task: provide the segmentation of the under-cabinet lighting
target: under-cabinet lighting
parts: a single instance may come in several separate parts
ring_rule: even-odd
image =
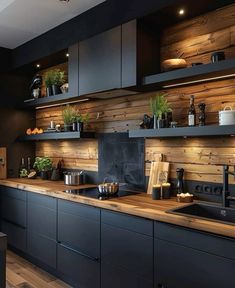
[[[60,103],[48,105],[37,107],[35,108],[36,110],[48,108],[55,107],[63,105],[72,104],[83,102],[89,101],[90,100],[89,98],[85,98],[85,99],[76,100]]]
[[[205,82],[211,81],[224,79],[228,78],[235,77],[235,74],[230,74],[226,75],[220,76],[208,78],[197,80],[188,81],[180,83],[165,85],[161,88],[169,88],[181,86],[192,84],[200,83]]]

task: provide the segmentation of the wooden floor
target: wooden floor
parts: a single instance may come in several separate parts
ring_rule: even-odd
[[[71,287],[60,280],[51,275],[32,264],[8,250],[7,257],[7,283],[6,287],[9,288],[67,288]]]

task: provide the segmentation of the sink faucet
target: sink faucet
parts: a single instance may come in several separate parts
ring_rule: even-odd
[[[228,207],[230,206],[230,202],[231,200],[235,200],[235,197],[230,196],[229,187],[229,175],[233,175],[235,180],[235,166],[234,167],[234,172],[230,172],[229,170],[229,166],[228,165],[224,165],[223,168],[223,186],[222,197],[222,201],[223,207]]]

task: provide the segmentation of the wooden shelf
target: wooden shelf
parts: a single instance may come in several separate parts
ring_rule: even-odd
[[[17,141],[34,141],[53,140],[69,140],[75,139],[73,140],[84,138],[93,138],[95,137],[95,133],[93,132],[56,132],[52,133],[47,133],[32,135],[27,135],[18,137]]]
[[[227,59],[229,60],[224,60],[216,63],[204,64],[191,67],[157,74],[144,77],[142,82],[143,88],[150,88],[148,89],[157,88],[167,88],[173,86],[182,86],[190,84],[216,80],[219,78],[229,78],[235,76],[235,59]]]
[[[231,136],[235,135],[235,125],[220,126],[216,125],[207,125],[209,126],[195,127],[186,127],[172,128],[150,129],[141,129],[137,130],[129,131],[129,137],[132,138],[137,138],[141,137],[146,138],[161,138],[182,137],[198,137],[219,136]]]

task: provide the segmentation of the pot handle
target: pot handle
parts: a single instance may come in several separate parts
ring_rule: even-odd
[[[224,111],[230,110],[231,112],[233,110],[231,106],[226,106],[224,109]]]

